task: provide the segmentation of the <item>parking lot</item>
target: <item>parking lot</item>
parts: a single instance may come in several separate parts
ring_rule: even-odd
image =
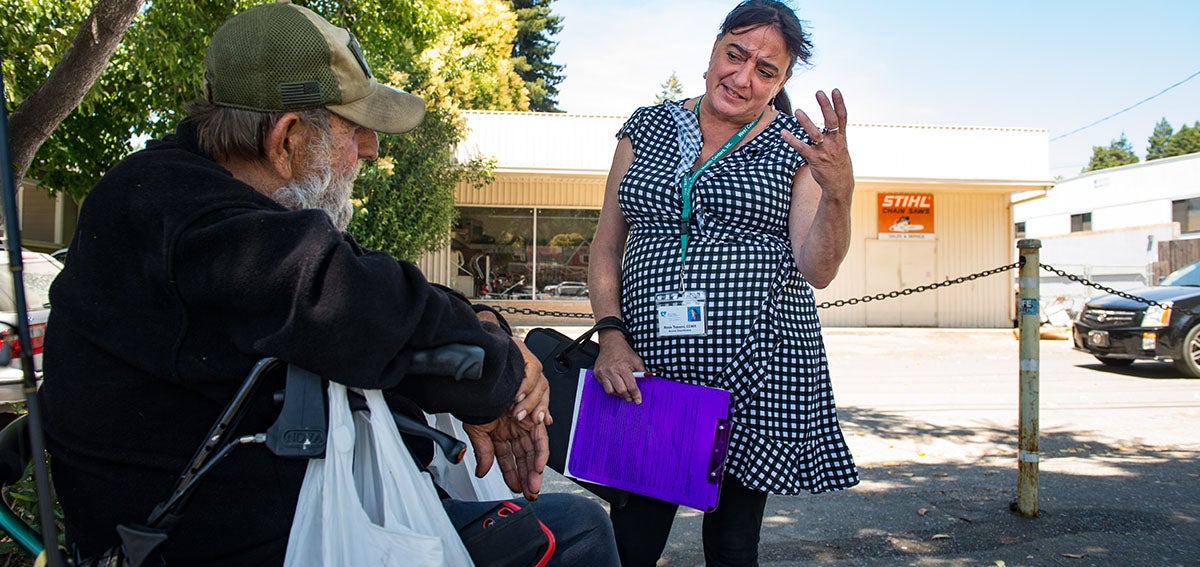
[[[1200,379],[1182,378],[1170,363],[1139,363],[1123,368],[1108,368],[1063,340],[1040,340],[1040,517],[1028,519],[1008,511],[1017,489],[1018,342],[1010,329],[830,329],[825,334],[836,396],[848,441],[860,467],[863,484],[848,491],[821,495],[774,496],[769,500],[761,550],[763,565],[1193,565],[1200,556],[1200,420]],[[662,565],[697,565],[703,562],[699,541],[700,513],[681,510]],[[577,490],[561,478],[550,484],[552,490]]]

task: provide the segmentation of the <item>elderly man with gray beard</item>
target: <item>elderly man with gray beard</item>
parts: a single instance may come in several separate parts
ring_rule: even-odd
[[[177,477],[257,360],[276,357],[347,386],[384,390],[393,408],[413,405],[430,412],[452,412],[464,422],[482,466],[497,462],[510,488],[537,500],[547,455],[548,386],[536,359],[509,332],[499,315],[443,288],[429,284],[415,266],[361,247],[344,231],[354,211],[349,200],[359,161],[378,157],[377,132],[398,134],[415,128],[425,115],[423,100],[375,81],[353,36],[310,11],[285,1],[257,6],[230,19],[213,35],[205,59],[205,99],[188,106],[189,117],[169,136],[126,158],[105,175],[83,204],[68,263],[50,291],[54,307],[45,341],[45,381],[40,393],[56,488],[64,513],[68,543],[76,557],[87,558],[119,545],[116,525],[141,523],[170,492]],[[162,550],[166,565],[281,565],[306,462],[275,457],[263,449],[233,451],[198,488]],[[601,507],[581,497],[550,494],[533,506],[558,539],[557,563],[613,564],[616,560],[611,529]],[[486,352],[481,380],[459,381],[406,374],[414,351],[454,343],[477,345]],[[277,414],[268,388],[260,388],[243,423],[248,431],[264,431]],[[446,500],[451,516],[473,512],[469,505]]]

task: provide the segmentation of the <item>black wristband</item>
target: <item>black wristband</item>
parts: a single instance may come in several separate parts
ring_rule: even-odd
[[[607,316],[609,317],[604,317],[597,321],[593,328],[594,331],[610,328],[620,330],[629,343],[630,337],[629,332],[624,322],[621,318],[614,316]]]

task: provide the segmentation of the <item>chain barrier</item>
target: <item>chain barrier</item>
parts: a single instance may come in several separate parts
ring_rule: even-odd
[[[1023,257],[1018,261],[1010,264],[968,275],[916,287],[854,298],[823,302],[817,305],[817,309],[840,307],[916,294],[991,276],[1021,267],[1024,263]],[[1172,306],[1108,287],[1043,263],[1040,268],[1071,281],[1117,296],[1164,309]],[[595,318],[591,312],[568,312],[507,306],[488,305],[501,313],[528,315],[544,317],[590,319]],[[1191,311],[1179,310],[1190,315],[1197,314]]]
[[[489,305],[487,306],[499,312],[511,314],[534,315],[541,317],[575,318],[584,319],[593,319],[594,315],[590,312],[567,312],[525,308],[520,308],[509,306]]]
[[[973,274],[930,284],[905,289],[844,300],[839,300],[821,303],[817,305],[817,309],[822,309],[852,305],[902,296],[929,291],[948,286],[963,283],[1021,267],[1025,263],[1023,258],[1018,262]]]
[[[1118,290],[1090,281],[1083,277],[1068,273],[1062,270],[1046,264],[1039,264],[1041,268],[1054,274],[1072,281],[1097,290],[1151,306],[1155,306],[1164,309],[1171,309],[1179,313],[1187,315],[1198,315],[1199,313],[1189,310],[1174,308],[1170,303],[1164,303],[1134,295]]]
[[[848,299],[825,302],[817,305],[817,309],[853,305],[929,291],[952,285],[959,284],[1000,273],[1020,267],[1025,262],[1023,260],[993,269],[926,285],[922,285],[912,288]],[[488,306],[502,313],[512,314],[533,315],[544,317],[552,317],[590,319],[594,317],[591,312],[567,312],[507,306],[490,305]]]
[[[1136,296],[1090,281],[1083,277],[1068,273],[1062,270],[1046,264],[1040,264],[1041,268],[1054,274],[1080,284],[1108,293],[1149,305],[1165,308],[1169,306],[1156,301]]]

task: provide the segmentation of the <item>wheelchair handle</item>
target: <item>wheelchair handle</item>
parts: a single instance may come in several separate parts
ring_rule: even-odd
[[[465,456],[467,448],[466,443],[407,415],[392,411],[391,416],[398,430],[402,433],[427,438],[441,451],[448,461],[455,464],[460,463]],[[368,410],[366,399],[357,393],[350,390],[348,394],[348,400],[351,411]]]
[[[276,401],[283,404],[280,415],[267,432],[266,445],[273,453],[280,457],[318,458],[324,454],[326,421],[324,390],[320,377],[298,367],[289,365],[285,390],[275,393]],[[482,373],[485,352],[481,347],[456,343],[430,349],[413,351],[408,373],[451,378],[457,381],[479,379]],[[397,426],[404,433],[430,438],[442,451],[448,460],[456,463],[462,460],[467,447],[464,443],[435,429],[401,414],[392,413]],[[351,404],[352,409],[365,409],[365,400],[352,393],[350,400],[363,403]]]

